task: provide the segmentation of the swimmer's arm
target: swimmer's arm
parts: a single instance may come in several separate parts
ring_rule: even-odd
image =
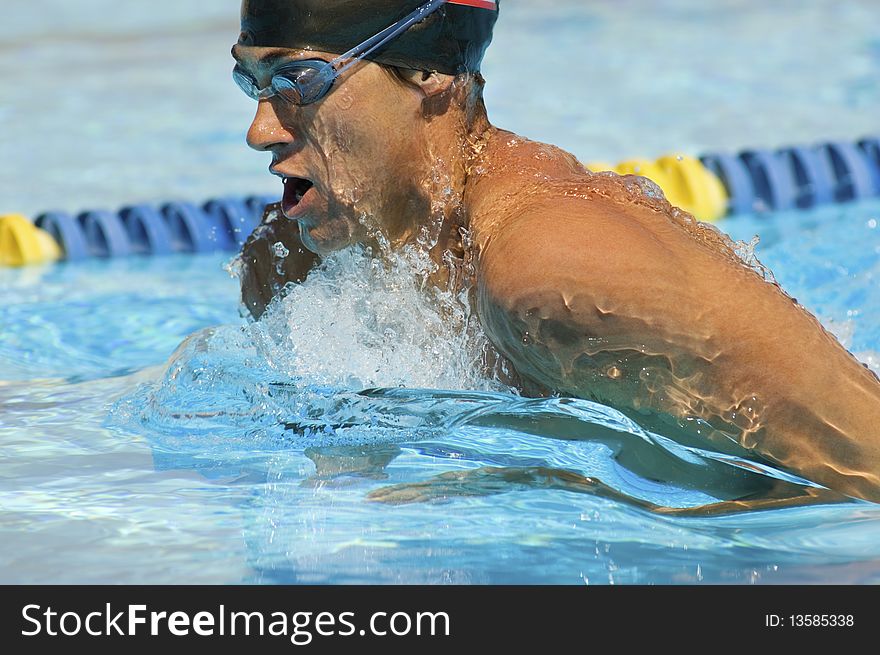
[[[594,199],[557,197],[535,203],[508,220],[487,239],[479,259],[478,310],[489,338],[522,375],[562,394],[595,399],[623,410],[659,406],[667,414],[733,421],[747,430],[738,436],[741,445],[809,479],[852,496],[880,501],[880,382],[823,329],[818,321],[779,289],[745,267],[712,251],[660,212]],[[664,376],[657,383],[643,379],[641,361],[647,355],[650,368]],[[754,424],[746,413],[754,403],[758,414]]]
[[[243,247],[241,255],[242,268],[240,277],[242,300],[251,315],[255,318],[259,318],[279,289],[289,282],[297,283],[302,282],[319,261],[318,256],[306,249],[301,242],[297,223],[285,218],[280,212],[278,205],[269,205],[260,224],[249,237]],[[288,250],[288,255],[282,259],[276,256],[275,243],[281,243]]]
[[[646,221],[610,201],[558,197],[536,202],[504,222],[486,239],[479,258],[478,311],[489,336],[521,373],[559,391],[574,392],[583,382],[569,367],[565,355],[642,346],[649,337],[663,350],[678,336],[686,338],[688,333],[706,330],[704,316],[695,316],[689,309],[705,305],[716,280],[691,280],[685,268],[688,244],[664,237]],[[680,343],[679,348],[697,348],[697,344]],[[634,213],[649,211],[633,207]]]

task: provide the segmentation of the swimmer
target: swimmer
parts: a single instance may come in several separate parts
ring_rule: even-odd
[[[480,63],[491,38],[500,3],[487,0],[243,0],[239,41],[233,48],[235,81],[258,105],[246,139],[252,148],[272,154],[271,172],[283,179],[283,200],[270,208],[242,250],[242,298],[256,319],[285,284],[302,282],[322,257],[359,242],[380,251],[412,243],[434,226],[429,253],[441,269],[433,283],[450,284],[447,253],[472,264],[471,289],[485,334],[517,372],[527,390],[585,398],[613,406],[648,426],[723,452],[744,452],[829,488],[804,494],[815,501],[849,497],[880,502],[880,381],[783,290],[737,257],[728,238],[671,206],[641,177],[589,173],[572,155],[554,146],[531,141],[491,125],[483,102]],[[568,488],[605,489],[598,481],[557,472],[527,473],[516,478],[552,480]],[[724,501],[706,512],[783,506],[778,491],[761,498]],[[431,496],[411,487],[377,494],[379,500],[402,502]],[[485,470],[474,475],[477,489],[487,487],[486,479],[507,479],[504,471]],[[537,80],[524,80],[523,92],[555,93]],[[278,241],[291,253],[280,265],[272,254]],[[461,488],[467,481],[441,479],[438,489]]]

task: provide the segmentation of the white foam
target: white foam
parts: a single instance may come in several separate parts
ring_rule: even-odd
[[[485,367],[491,347],[470,305],[467,291],[455,293],[430,286],[426,279],[437,267],[420,247],[409,247],[379,258],[363,246],[355,246],[329,256],[301,285],[288,285],[284,296],[273,301],[260,321],[250,324],[247,329],[260,355],[270,367],[296,383],[353,388],[392,387],[493,390],[503,387]]]

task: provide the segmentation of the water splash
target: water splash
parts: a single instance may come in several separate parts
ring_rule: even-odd
[[[358,246],[330,255],[302,284],[289,286],[283,295],[272,302],[260,321],[208,329],[191,335],[175,353],[161,379],[141,387],[114,407],[109,423],[146,435],[156,459],[168,468],[193,468],[227,476],[258,476],[277,453],[303,453],[323,468],[348,470],[346,461],[362,462],[351,448],[425,443],[432,439],[441,444],[476,433],[467,459],[493,466],[552,468],[601,479],[628,496],[673,507],[711,503],[718,491],[745,485],[750,492],[775,480],[801,486],[807,482],[735,457],[680,444],[665,436],[647,431],[619,412],[591,401],[564,398],[530,399],[517,395],[488,364],[494,354],[472,311],[467,286],[436,287],[428,280],[439,268],[418,245],[374,257],[369,248]],[[525,457],[507,448],[488,455],[498,440],[529,433],[537,434],[540,457]],[[561,444],[583,442],[573,456]],[[386,475],[371,468],[369,475]]]
[[[662,189],[653,180],[638,174],[633,175],[623,175],[622,179],[627,189],[631,192],[649,199],[665,199],[665,195]]]
[[[429,234],[411,246],[394,250],[377,235],[378,253],[360,245],[331,255],[300,285],[289,285],[258,322],[224,326],[192,335],[176,353],[162,379],[147,385],[115,407],[112,422],[146,434],[155,452],[168,454],[174,467],[188,466],[179,459],[187,453],[221,471],[246,469],[268,452],[301,453],[314,448],[349,447],[355,444],[416,444],[434,438],[444,445],[455,438],[472,439],[468,448],[481,452],[511,434],[535,434],[541,456],[527,466],[546,464],[582,475],[595,476],[628,495],[671,506],[691,505],[754,491],[776,481],[803,486],[807,481],[787,479],[787,474],[710,451],[689,449],[663,435],[649,434],[608,407],[571,399],[524,400],[516,395],[489,365],[493,352],[471,308],[467,262],[450,257],[439,265],[429,257],[425,246],[438,241]],[[598,456],[559,459],[560,444],[573,440]],[[490,465],[521,466],[520,458],[508,462],[514,451],[503,449],[504,457],[473,455],[473,461]],[[439,287],[432,283],[445,266],[462,274],[448,276],[453,282]],[[740,256],[750,265],[755,241]],[[645,497],[646,479],[656,482],[651,498]],[[473,429],[485,430],[470,438]]]
[[[390,258],[375,258],[369,248],[358,246],[333,254],[301,285],[290,286],[282,297],[272,302],[263,318],[245,329],[266,366],[277,372],[288,382],[336,386],[352,389],[372,387],[406,387],[491,390],[500,388],[486,368],[487,355],[491,348],[472,311],[467,291],[458,292],[431,287],[426,279],[437,268],[419,248],[405,248]]]
[[[258,434],[278,436],[291,431],[309,437],[322,434],[322,443],[349,443],[401,438],[386,431],[424,426],[422,419],[408,420],[398,403],[370,400],[359,392],[373,388],[412,388],[454,391],[500,392],[515,399],[516,391],[501,381],[502,370],[495,368],[496,355],[472,310],[468,288],[453,282],[441,289],[428,282],[439,267],[418,244],[376,257],[368,247],[355,246],[329,256],[302,284],[287,286],[257,322],[211,328],[189,336],[174,353],[161,379],[140,388],[135,394],[115,405],[110,422],[161,435],[166,446],[178,447],[181,439],[203,440],[218,433],[235,434],[248,441]],[[226,268],[235,274],[235,265]]]

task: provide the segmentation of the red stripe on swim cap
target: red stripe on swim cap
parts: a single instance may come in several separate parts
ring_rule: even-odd
[[[474,7],[493,10],[497,9],[497,3],[493,0],[447,0],[447,3]]]

